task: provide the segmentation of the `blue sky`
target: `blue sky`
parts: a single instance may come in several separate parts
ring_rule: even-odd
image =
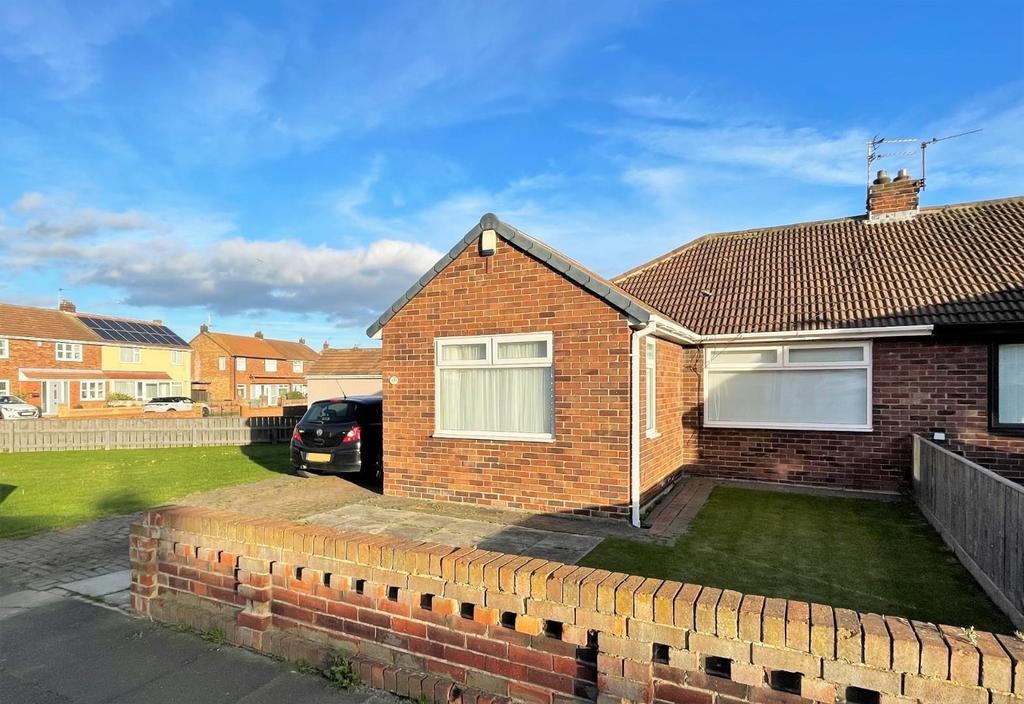
[[[984,132],[932,148],[925,205],[1024,194],[1024,6],[1017,2],[494,2],[324,3],[76,2],[7,0],[0,12],[0,301],[54,306],[59,287],[83,310],[165,320],[187,339],[210,316],[216,329],[343,345],[367,342],[363,329],[488,210],[610,277],[707,232],[859,214],[864,206],[864,144],[873,134],[927,138],[983,127]]]

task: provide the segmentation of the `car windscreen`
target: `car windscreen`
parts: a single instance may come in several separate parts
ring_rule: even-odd
[[[21,398],[14,396],[0,396],[0,404],[20,404],[25,403]]]
[[[325,401],[312,404],[301,421],[305,422],[322,424],[351,422],[356,420],[356,404],[344,401]]]

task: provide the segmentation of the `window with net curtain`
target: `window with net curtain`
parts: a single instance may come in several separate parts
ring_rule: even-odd
[[[996,349],[996,416],[994,425],[1024,429],[1024,343],[998,345]]]
[[[552,367],[552,336],[548,334],[523,336],[498,336],[439,339],[436,346],[437,381],[436,396],[436,433],[440,435],[550,439],[554,430],[553,376]]]
[[[785,345],[750,348],[707,348],[705,355],[705,425],[712,427],[736,427],[777,429],[871,430],[871,343],[833,345]]]

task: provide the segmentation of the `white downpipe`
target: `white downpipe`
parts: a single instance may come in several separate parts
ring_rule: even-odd
[[[631,366],[630,417],[630,492],[631,524],[635,527],[641,527],[640,514],[640,485],[641,479],[640,466],[640,340],[655,332],[655,325],[648,324],[644,328],[632,331],[630,362]]]

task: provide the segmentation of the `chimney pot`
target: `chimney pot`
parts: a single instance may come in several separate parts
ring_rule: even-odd
[[[891,182],[891,180],[886,171],[887,170],[882,169],[877,172],[877,176],[873,183],[877,185],[886,184]]]
[[[160,319],[154,319],[152,322],[153,324],[158,325],[162,325],[162,320]]]
[[[328,341],[326,339],[323,343],[322,348],[324,351],[328,350],[330,346]]]
[[[304,345],[306,342],[305,338],[304,337],[300,337],[298,341],[299,343]]]
[[[254,333],[254,337],[259,339],[263,339],[264,335],[262,331],[257,331]]]
[[[59,310],[64,312],[75,313],[77,309],[74,303],[67,299],[61,299],[59,305]]]
[[[199,329],[201,334],[202,333],[208,333],[209,331],[209,326],[206,324],[201,324]]]
[[[894,182],[909,181],[910,179],[909,172],[905,167],[899,170],[896,179],[895,177]]]

